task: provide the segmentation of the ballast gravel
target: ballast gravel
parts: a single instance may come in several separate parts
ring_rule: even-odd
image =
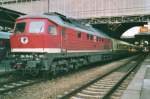
[[[93,68],[82,71],[81,71],[71,74],[56,78],[57,79],[54,79],[40,83],[20,89],[16,90],[17,91],[7,93],[6,95],[0,96],[0,99],[58,99],[58,96],[61,95],[66,92],[74,88],[78,87],[99,76],[101,76],[107,73],[112,70],[117,68],[122,65],[128,62],[128,59],[124,59],[116,62],[113,62],[109,64],[104,65],[95,67]]]

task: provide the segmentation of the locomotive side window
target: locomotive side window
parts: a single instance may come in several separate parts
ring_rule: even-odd
[[[94,42],[97,42],[97,36],[92,37],[94,38]]]
[[[87,34],[87,39],[90,40],[90,36],[91,35]]]
[[[81,38],[81,32],[77,32],[77,37],[80,38]]]
[[[17,23],[15,29],[14,33],[15,32],[16,33],[20,33],[24,32],[26,24],[25,22],[20,22],[22,23]]]
[[[90,40],[93,40],[94,36],[92,35],[90,35]]]
[[[57,35],[57,30],[56,26],[48,26],[48,32],[52,35]]]
[[[99,37],[96,37],[96,41],[98,42],[99,41]]]
[[[89,34],[87,34],[87,39],[89,40],[93,40],[94,36]]]
[[[29,32],[32,33],[39,33],[44,32],[44,23],[45,25],[44,21],[34,21],[36,22],[31,22],[29,26]]]

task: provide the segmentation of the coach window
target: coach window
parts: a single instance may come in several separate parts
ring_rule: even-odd
[[[57,35],[57,31],[56,26],[48,26],[48,32],[52,35]]]

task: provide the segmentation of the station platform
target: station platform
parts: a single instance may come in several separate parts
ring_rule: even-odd
[[[132,81],[131,81],[129,85],[123,94],[121,98],[122,99],[150,99],[150,54],[149,54],[142,63],[140,68],[139,70]]]

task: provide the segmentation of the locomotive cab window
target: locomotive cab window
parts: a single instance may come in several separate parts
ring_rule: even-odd
[[[57,35],[57,30],[56,26],[48,26],[48,32],[52,35]]]
[[[25,22],[20,22],[22,23],[17,23],[15,27],[15,31],[13,32],[17,33],[21,33],[24,32],[26,24]]]
[[[29,32],[32,33],[39,33],[44,32],[44,23],[45,25],[44,21],[34,21],[36,22],[31,22],[29,26]]]

